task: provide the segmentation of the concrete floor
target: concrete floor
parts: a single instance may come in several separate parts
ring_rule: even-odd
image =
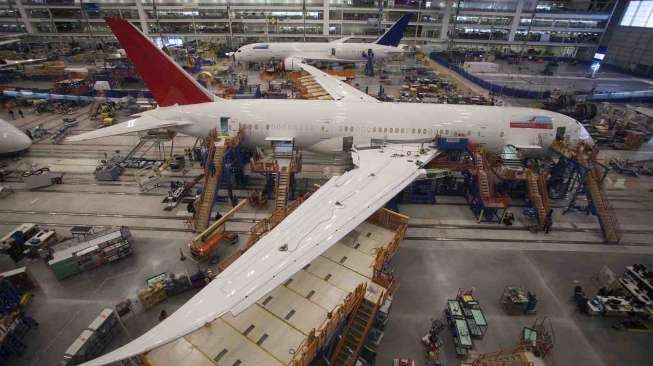
[[[413,357],[423,364],[420,339],[428,329],[429,319],[440,316],[448,298],[454,297],[459,288],[474,287],[489,320],[489,328],[484,340],[475,343],[479,352],[493,351],[514,345],[523,326],[532,324],[534,317],[507,317],[497,303],[505,285],[520,284],[539,295],[538,315],[551,319],[556,336],[555,355],[559,365],[650,365],[653,336],[620,332],[610,328],[614,320],[581,316],[569,301],[576,282],[591,289],[597,286],[591,279],[605,264],[618,274],[631,263],[653,264],[653,250],[649,214],[653,207],[653,179],[645,177],[635,179],[611,174],[608,178],[608,192],[625,232],[622,245],[603,245],[595,218],[578,213],[560,214],[566,202],[555,202],[554,231],[549,235],[529,233],[523,226],[519,207],[512,208],[519,222],[512,228],[489,224],[477,224],[461,197],[439,197],[437,205],[403,205],[400,210],[411,217],[407,237],[392,263],[400,282],[376,364],[389,365],[393,357]],[[134,227],[135,251],[133,255],[118,262],[60,281],[42,261],[23,262],[40,285],[28,310],[42,325],[27,338],[28,352],[7,365],[49,366],[58,363],[66,349],[103,308],[135,296],[147,278],[165,271],[176,273],[194,273],[199,265],[191,260],[179,261],[179,252],[193,236],[186,226],[184,206],[170,212],[162,211],[165,187],[143,194],[138,189],[130,170],[116,183],[96,183],[91,174],[98,160],[116,150],[126,151],[137,142],[137,135],[73,144],[53,145],[46,141],[34,145],[21,160],[3,160],[9,170],[23,169],[30,164],[46,165],[57,171],[65,172],[63,185],[32,192],[25,191],[22,183],[13,175],[8,183],[17,193],[0,201],[0,235],[23,222],[39,222],[55,228],[65,235],[72,224],[125,225]],[[164,308],[170,313],[192,296],[191,292],[168,300],[158,307],[125,319],[128,334],[120,333],[108,348],[115,348],[156,325],[159,310]],[[321,182],[328,176],[341,173],[348,165],[345,158],[316,156],[306,153],[303,176],[307,183]],[[267,210],[248,210],[227,226],[228,230],[245,232],[256,218],[267,215]],[[27,119],[15,122],[23,128],[43,124],[52,128],[61,123],[61,115],[39,116],[28,113]],[[603,151],[600,156],[650,158],[653,150],[647,147],[638,153]],[[446,351],[443,356],[446,365],[457,364],[450,335],[444,333]],[[192,178],[201,171],[195,166],[183,172],[166,174],[164,181]],[[95,129],[95,123],[86,119],[87,112],[80,110],[78,131]],[[175,140],[175,152],[193,144],[194,138],[182,137]],[[16,267],[7,256],[1,256],[0,272]],[[218,254],[225,258],[233,249],[225,246]],[[251,176],[252,185],[262,185],[261,177]],[[217,210],[227,210],[223,204]]]

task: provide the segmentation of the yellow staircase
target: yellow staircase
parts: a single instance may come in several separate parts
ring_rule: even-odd
[[[101,102],[97,101],[93,101],[89,109],[89,118],[93,119],[97,116],[99,109],[101,105]]]
[[[359,352],[364,343],[368,333],[374,321],[376,312],[378,308],[378,304],[372,302],[363,297],[351,315],[347,325],[342,334],[329,363],[332,366],[351,366],[355,364]]]
[[[548,183],[547,185],[548,176],[547,178],[548,172],[539,171],[541,172],[538,174],[539,182],[539,190],[543,205],[546,212],[548,212],[550,208],[550,200],[548,190]]]
[[[586,188],[590,193],[593,202],[603,230],[605,239],[608,242],[612,242],[616,243],[620,241],[621,233],[619,225],[614,210],[608,201],[600,178],[601,174],[598,167],[589,160],[589,170],[585,178],[585,184]]]
[[[510,202],[509,197],[495,194],[493,181],[491,174],[490,164],[486,157],[483,147],[478,145],[472,145],[471,147],[479,188],[479,195],[485,207],[492,208],[506,208]]]
[[[538,180],[539,174],[535,173],[529,169],[527,172],[527,185],[528,195],[533,207],[537,210],[538,220],[539,225],[543,226],[545,222],[547,212],[542,195],[538,184]]]
[[[277,172],[276,186],[275,189],[276,193],[275,204],[275,210],[284,209],[286,206],[288,201],[288,197],[290,177],[290,169],[287,167],[282,167],[280,171]]]
[[[194,217],[195,221],[195,232],[203,232],[208,226],[218,187],[217,186],[218,180],[222,172],[222,161],[226,147],[223,141],[217,141],[217,133],[214,129],[209,135],[208,140],[208,146],[207,162],[205,163],[204,188]],[[215,168],[214,174],[211,173],[211,162],[214,164]],[[212,157],[214,157],[210,163],[208,159]]]
[[[604,237],[607,242],[619,243],[621,237],[621,230],[614,210],[610,204],[605,193],[601,176],[600,167],[595,162],[596,154],[598,151],[587,145],[581,144],[574,149],[560,141],[555,141],[551,146],[551,148],[569,160],[575,160],[581,168],[589,170],[584,176],[583,185],[588,192],[595,208]]]

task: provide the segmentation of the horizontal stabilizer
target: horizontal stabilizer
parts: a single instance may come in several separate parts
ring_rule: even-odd
[[[89,132],[84,133],[66,138],[66,142],[74,142],[90,140],[105,137],[127,134],[127,133],[143,131],[162,128],[178,127],[189,124],[189,122],[162,120],[149,115],[142,115],[144,116],[129,120],[123,123]]]

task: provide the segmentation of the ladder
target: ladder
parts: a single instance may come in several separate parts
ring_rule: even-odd
[[[601,181],[599,169],[592,161],[587,161],[589,170],[585,178],[585,185],[595,208],[597,216],[606,241],[617,243],[621,237],[621,233],[614,209],[612,207],[609,203],[607,198]]]
[[[225,140],[217,141],[217,133],[214,129],[209,135],[208,140],[208,149],[207,160],[205,164],[204,188],[195,215],[195,228],[196,232],[202,232],[207,228],[210,220],[210,216],[214,203],[218,188],[218,180],[222,173],[222,162],[226,147]],[[212,163],[215,167],[215,171],[213,173],[211,167]]]
[[[551,148],[565,158],[577,162],[578,181],[585,189],[588,201],[594,207],[605,241],[614,243],[618,243],[621,238],[621,230],[614,210],[610,204],[603,188],[602,174],[593,154],[591,149],[584,145],[580,145],[576,149],[572,149],[564,143],[555,141]],[[570,208],[573,203],[579,191],[579,188],[574,195],[570,203]]]
[[[290,177],[290,169],[287,167],[282,167],[276,174],[277,177],[276,182],[275,208],[277,210],[283,209],[287,206]]]
[[[478,174],[479,193],[482,200],[485,201],[489,200],[491,196],[491,188],[490,184],[489,177],[485,168],[484,160],[484,156],[480,147],[476,149],[474,149],[474,158]]]
[[[363,297],[358,305],[352,313],[349,320],[333,353],[330,362],[330,366],[350,366],[354,365],[358,354],[366,339],[368,332],[373,324],[378,306],[378,304],[372,302]]]
[[[539,180],[539,190],[543,205],[546,212],[548,212],[550,208],[550,201],[547,182],[547,177],[548,173],[543,171],[539,171],[541,172],[538,174]]]
[[[93,101],[89,109],[89,117],[90,119],[94,119],[97,115],[100,107],[101,106],[101,102],[97,101]]]
[[[127,161],[128,160],[135,155],[136,152],[138,151],[145,145],[146,141],[146,140],[141,138],[137,144],[138,145],[135,145],[123,159],[123,161]]]
[[[542,193],[540,190],[538,183],[539,174],[534,173],[530,168],[527,172],[527,187],[529,198],[533,206],[537,210],[538,218],[538,222],[540,226],[543,226],[546,218],[547,210],[544,204],[544,201]]]

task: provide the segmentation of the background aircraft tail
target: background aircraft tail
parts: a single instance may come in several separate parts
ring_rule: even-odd
[[[203,103],[215,100],[215,96],[199,84],[196,80],[173,61],[136,27],[127,20],[109,17],[105,17],[105,20],[120,43],[125,50],[129,59],[135,66],[138,73],[143,79],[159,106],[184,105]]]
[[[408,13],[404,15],[389,29],[378,39],[374,42],[380,45],[391,46],[397,47],[403,37],[404,33],[411,18],[413,14],[412,13]]]

